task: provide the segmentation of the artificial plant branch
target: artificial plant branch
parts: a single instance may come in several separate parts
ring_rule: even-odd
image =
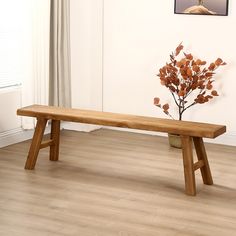
[[[179,119],[180,121],[182,118],[182,116],[185,111],[194,105],[199,104],[203,104],[209,102],[213,97],[218,96],[218,92],[214,89],[212,77],[214,76],[216,70],[221,66],[226,65],[226,64],[222,59],[218,58],[213,62],[206,66],[207,62],[200,59],[194,59],[193,54],[188,54],[183,52],[183,46],[181,42],[173,53],[170,54],[170,62],[168,63],[159,70],[160,73],[157,75],[160,79],[162,85],[169,89],[174,100],[175,105],[178,107]],[[167,115],[173,118],[169,112],[170,105],[166,104],[162,106],[159,102],[159,98],[154,99],[154,104],[161,108]],[[182,52],[184,56],[179,59],[177,58],[181,53]],[[195,94],[193,99],[189,96],[192,95]],[[192,100],[194,102],[189,102]]]

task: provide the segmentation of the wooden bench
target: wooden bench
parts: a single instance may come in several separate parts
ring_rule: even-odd
[[[25,169],[31,170],[34,169],[40,149],[45,148],[50,146],[50,161],[58,161],[59,155],[60,121],[65,121],[76,122],[99,125],[108,126],[154,131],[176,134],[181,135],[185,183],[185,191],[187,195],[196,195],[195,171],[200,168],[204,184],[211,185],[213,184],[212,177],[203,140],[203,138],[214,138],[226,132],[226,126],[194,122],[180,121],[173,120],[131,115],[86,110],[62,108],[49,106],[33,105],[16,110],[18,115],[33,117],[37,118],[37,122],[31,145],[29,151],[25,166]],[[48,120],[51,120],[51,129],[50,140],[42,142],[43,137],[46,125]],[[198,160],[195,164],[193,160],[193,147],[192,143],[194,143],[195,148]]]

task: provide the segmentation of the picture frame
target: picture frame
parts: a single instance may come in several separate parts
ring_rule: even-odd
[[[228,14],[228,10],[229,0],[175,0],[174,9],[174,13],[177,14],[203,15],[222,16],[227,16]]]

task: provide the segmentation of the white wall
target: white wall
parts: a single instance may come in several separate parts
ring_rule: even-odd
[[[155,75],[159,67],[165,63],[169,54],[179,42],[183,41],[186,48],[194,54],[207,60],[213,60],[220,55],[229,64],[220,71],[218,76],[220,97],[215,102],[197,107],[187,114],[184,118],[192,120],[226,124],[228,128],[227,134],[217,142],[236,145],[236,113],[234,109],[234,89],[236,85],[234,77],[236,70],[236,49],[235,45],[236,37],[233,31],[236,21],[236,1],[230,1],[229,16],[225,17],[209,16],[173,15],[174,1],[142,0],[104,0],[105,13],[103,23],[103,0],[71,0],[71,41],[72,83],[72,103],[73,107],[144,115],[160,117],[165,117],[163,113],[152,105],[153,97],[157,96],[166,97],[166,89],[160,86],[158,79]],[[69,128],[88,131],[91,127],[79,127],[74,124],[66,126]],[[24,68],[27,68],[27,60],[23,60]]]
[[[21,118],[16,116],[16,111],[21,105],[21,87],[17,86],[16,87],[0,89],[0,107],[2,108],[0,111],[0,137],[2,137],[3,133],[7,132],[8,131],[17,129],[21,127]]]
[[[23,86],[18,86],[0,89],[0,105],[1,109],[0,114],[0,147],[1,147],[23,140],[26,136],[22,135],[21,122],[22,119],[16,115],[16,109],[27,103],[32,104],[33,88],[26,83],[32,79],[32,66],[31,62],[32,58],[32,46],[31,39],[32,35],[31,14],[31,0],[25,0],[17,1],[19,0],[6,1],[0,0],[1,7],[0,22],[0,63],[1,67],[0,72],[0,80],[16,80],[21,82]]]
[[[235,92],[236,82],[235,78],[236,70],[236,35],[233,31],[236,24],[236,5],[235,1],[230,1],[228,17],[216,16],[178,15],[173,14],[174,5],[174,1],[142,0],[105,0],[104,33],[104,69],[103,106],[105,111],[136,114],[159,117],[165,117],[165,115],[153,105],[153,97],[158,96],[168,101],[171,99],[167,97],[168,92],[161,86],[157,77],[158,70],[168,60],[169,54],[182,40],[187,51],[191,51],[196,56],[208,61],[212,61],[221,56],[228,64],[225,68],[220,69],[217,74],[216,78],[219,90],[220,96],[210,103],[193,107],[193,109],[186,112],[184,119],[198,121],[223,124],[227,125],[228,133],[217,141],[236,146],[236,131]]]
[[[96,109],[102,109],[102,10],[102,0],[71,0],[71,10],[71,59],[72,89],[72,103],[73,107]]]
[[[87,109],[102,110],[102,59],[103,61],[102,52],[103,47],[102,34],[102,21],[103,7],[102,0],[70,0],[71,28],[70,27],[71,34],[71,66],[72,88],[72,106],[75,108]],[[65,126],[65,128],[70,129],[82,130],[87,131],[94,128],[87,125],[72,124]]]

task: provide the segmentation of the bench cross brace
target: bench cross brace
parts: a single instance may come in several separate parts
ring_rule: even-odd
[[[51,125],[51,129],[50,140],[42,142],[43,138],[43,137],[46,126],[48,119],[42,118],[37,118],[37,122],[34,134],[29,151],[27,159],[25,165],[25,169],[31,170],[35,168],[36,163],[39,152],[39,150],[48,147],[50,147],[50,155],[49,159],[52,161],[57,161],[59,157],[59,150],[60,130],[60,121],[58,120],[52,120]]]
[[[200,168],[202,177],[204,184],[210,185],[214,184],[213,183],[212,177],[205,149],[203,139],[200,137],[181,136],[182,145],[183,163],[184,167],[185,185],[185,191],[187,195],[195,196],[196,194],[196,190],[195,173],[194,173],[198,168],[199,170]],[[198,162],[194,163],[193,158],[193,147],[192,140],[193,140],[198,160]]]

